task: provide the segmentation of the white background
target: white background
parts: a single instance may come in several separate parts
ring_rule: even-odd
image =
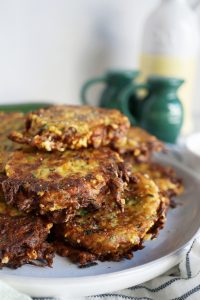
[[[14,102],[32,100],[53,100],[57,102],[78,103],[80,87],[86,79],[100,74],[109,68],[137,68],[143,22],[149,14],[160,1],[156,0],[40,0],[0,0],[0,103]],[[195,105],[200,106],[198,100]]]

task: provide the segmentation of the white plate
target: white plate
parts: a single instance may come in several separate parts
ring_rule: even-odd
[[[185,193],[176,200],[179,204],[176,209],[170,209],[166,226],[160,233],[156,240],[146,242],[144,249],[135,253],[133,259],[119,262],[105,262],[89,268],[81,269],[64,258],[56,257],[53,268],[41,268],[27,265],[15,270],[4,269],[0,271],[0,278],[19,290],[32,296],[38,297],[53,296],[68,297],[73,300],[75,296],[83,296],[111,292],[132,286],[149,280],[163,273],[179,262],[186,246],[197,233],[200,226],[200,203],[199,199],[200,191],[200,182],[193,173],[175,161],[170,161],[166,158],[162,158],[162,162],[170,164],[174,166],[178,174],[183,178],[186,189]]]
[[[185,159],[186,163],[193,168],[196,172],[200,173],[200,132],[196,132],[188,136],[185,140],[185,147],[187,154],[186,152]]]

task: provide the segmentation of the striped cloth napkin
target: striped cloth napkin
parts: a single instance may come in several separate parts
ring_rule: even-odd
[[[145,283],[123,290],[111,293],[99,295],[88,297],[79,298],[76,300],[186,300],[200,300],[200,238],[196,238],[193,242],[189,249],[186,253],[181,262],[178,266],[169,271],[165,274]],[[20,293],[2,282],[0,282],[0,299],[3,300],[56,300],[52,298],[32,298],[29,296]],[[66,298],[66,300],[75,300],[77,299],[73,297],[69,298]],[[58,300],[64,300],[64,298]]]
[[[121,300],[125,299],[130,300],[186,300],[184,299],[200,300],[200,238],[194,240],[188,251],[185,254],[184,258],[178,266],[169,271],[165,274],[154,279],[148,282],[117,292],[110,294],[105,294],[98,296],[89,297],[84,299],[93,300]]]

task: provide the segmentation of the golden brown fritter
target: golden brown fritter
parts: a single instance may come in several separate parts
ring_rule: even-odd
[[[132,183],[128,185],[128,189],[125,192],[125,202],[124,211],[121,210],[112,199],[112,195],[106,196],[108,197],[106,206],[100,210],[93,212],[88,212],[85,209],[85,213],[75,217],[72,222],[60,225],[56,225],[55,230],[59,240],[64,240],[66,244],[86,252],[95,255],[96,259],[105,260],[118,260],[124,257],[131,257],[132,250],[140,248],[143,240],[146,238],[150,239],[156,230],[156,225],[160,228],[165,220],[165,213],[166,211],[165,202],[159,193],[158,188],[152,180],[147,176],[137,173],[132,179]],[[61,251],[61,245],[57,243],[58,251],[60,254],[64,255],[64,251]],[[68,255],[70,257],[70,251]]]
[[[12,268],[16,268],[28,263],[37,265],[42,266],[46,265],[51,266],[54,252],[53,247],[49,245],[46,241],[46,239],[52,226],[52,224],[44,221],[38,217],[32,216],[12,216],[0,215],[0,268],[6,266]]]
[[[125,140],[116,142],[112,146],[121,154],[132,154],[136,161],[140,162],[144,162],[149,161],[150,158],[153,152],[159,152],[164,150],[164,146],[162,142],[158,140],[155,136],[151,135],[141,128],[137,127],[131,127],[128,131],[127,135]]]
[[[130,155],[124,157],[125,161],[127,161],[132,167],[132,171],[134,175],[135,172],[139,172],[143,174],[147,174],[152,178],[159,188],[161,193],[167,197],[171,198],[175,196],[177,196],[183,193],[184,189],[183,183],[181,178],[178,177],[175,171],[172,167],[160,165],[159,163],[154,162],[144,163],[140,163],[136,162],[132,156]]]
[[[4,172],[4,166],[11,152],[15,149],[17,149],[23,147],[19,145],[14,143],[10,140],[9,141],[8,136],[13,129],[17,130],[21,129],[24,123],[24,118],[23,114],[19,113],[6,113],[0,112],[0,173]]]
[[[2,192],[0,195],[0,268],[6,266],[11,268],[15,268],[19,267],[24,264],[29,263],[42,266],[47,265],[51,266],[53,257],[54,250],[52,246],[46,242],[47,237],[53,224],[49,222],[44,221],[40,218],[36,216],[28,215],[24,215],[12,206],[6,204],[3,197]]]
[[[66,149],[75,149],[86,148],[90,146],[96,148],[108,145],[112,142],[119,141],[123,141],[130,125],[128,119],[117,110],[111,110],[86,106],[69,106],[62,105],[58,106],[54,106],[44,109],[39,109],[38,111],[32,112],[27,115],[25,131],[16,131],[11,134],[10,137],[13,141],[30,145],[48,151],[56,150],[63,151]]]
[[[68,150],[64,152],[55,152],[51,153],[43,152],[35,152],[29,149],[13,152],[5,167],[7,177],[2,183],[7,203],[12,204],[22,211],[29,212],[32,210],[39,210],[41,214],[60,211],[66,208],[66,215],[63,222],[73,215],[74,211],[82,207],[86,207],[89,205],[100,207],[104,201],[105,193],[111,191],[117,201],[123,204],[123,200],[121,196],[128,177],[122,159],[119,154],[108,148],[95,149],[91,149],[75,150]]]

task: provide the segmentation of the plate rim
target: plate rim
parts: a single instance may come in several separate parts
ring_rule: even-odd
[[[29,281],[39,281],[37,280],[51,281],[55,282],[56,281],[75,281],[80,280],[82,281],[86,279],[87,280],[95,277],[95,279],[100,279],[103,277],[107,279],[112,276],[116,276],[123,275],[130,273],[134,270],[135,271],[137,271],[146,267],[151,267],[152,264],[156,264],[160,262],[162,260],[167,259],[172,256],[176,255],[178,253],[183,251],[180,250],[186,251],[187,248],[192,241],[195,237],[198,232],[200,233],[200,230],[198,229],[197,233],[186,243],[184,247],[181,247],[166,255],[159,258],[143,264],[138,266],[133,267],[120,271],[113,272],[106,274],[102,274],[76,277],[53,277],[49,278],[45,277],[20,276],[7,274],[0,274],[0,277],[13,278],[17,277],[18,279],[23,280],[25,279]]]

